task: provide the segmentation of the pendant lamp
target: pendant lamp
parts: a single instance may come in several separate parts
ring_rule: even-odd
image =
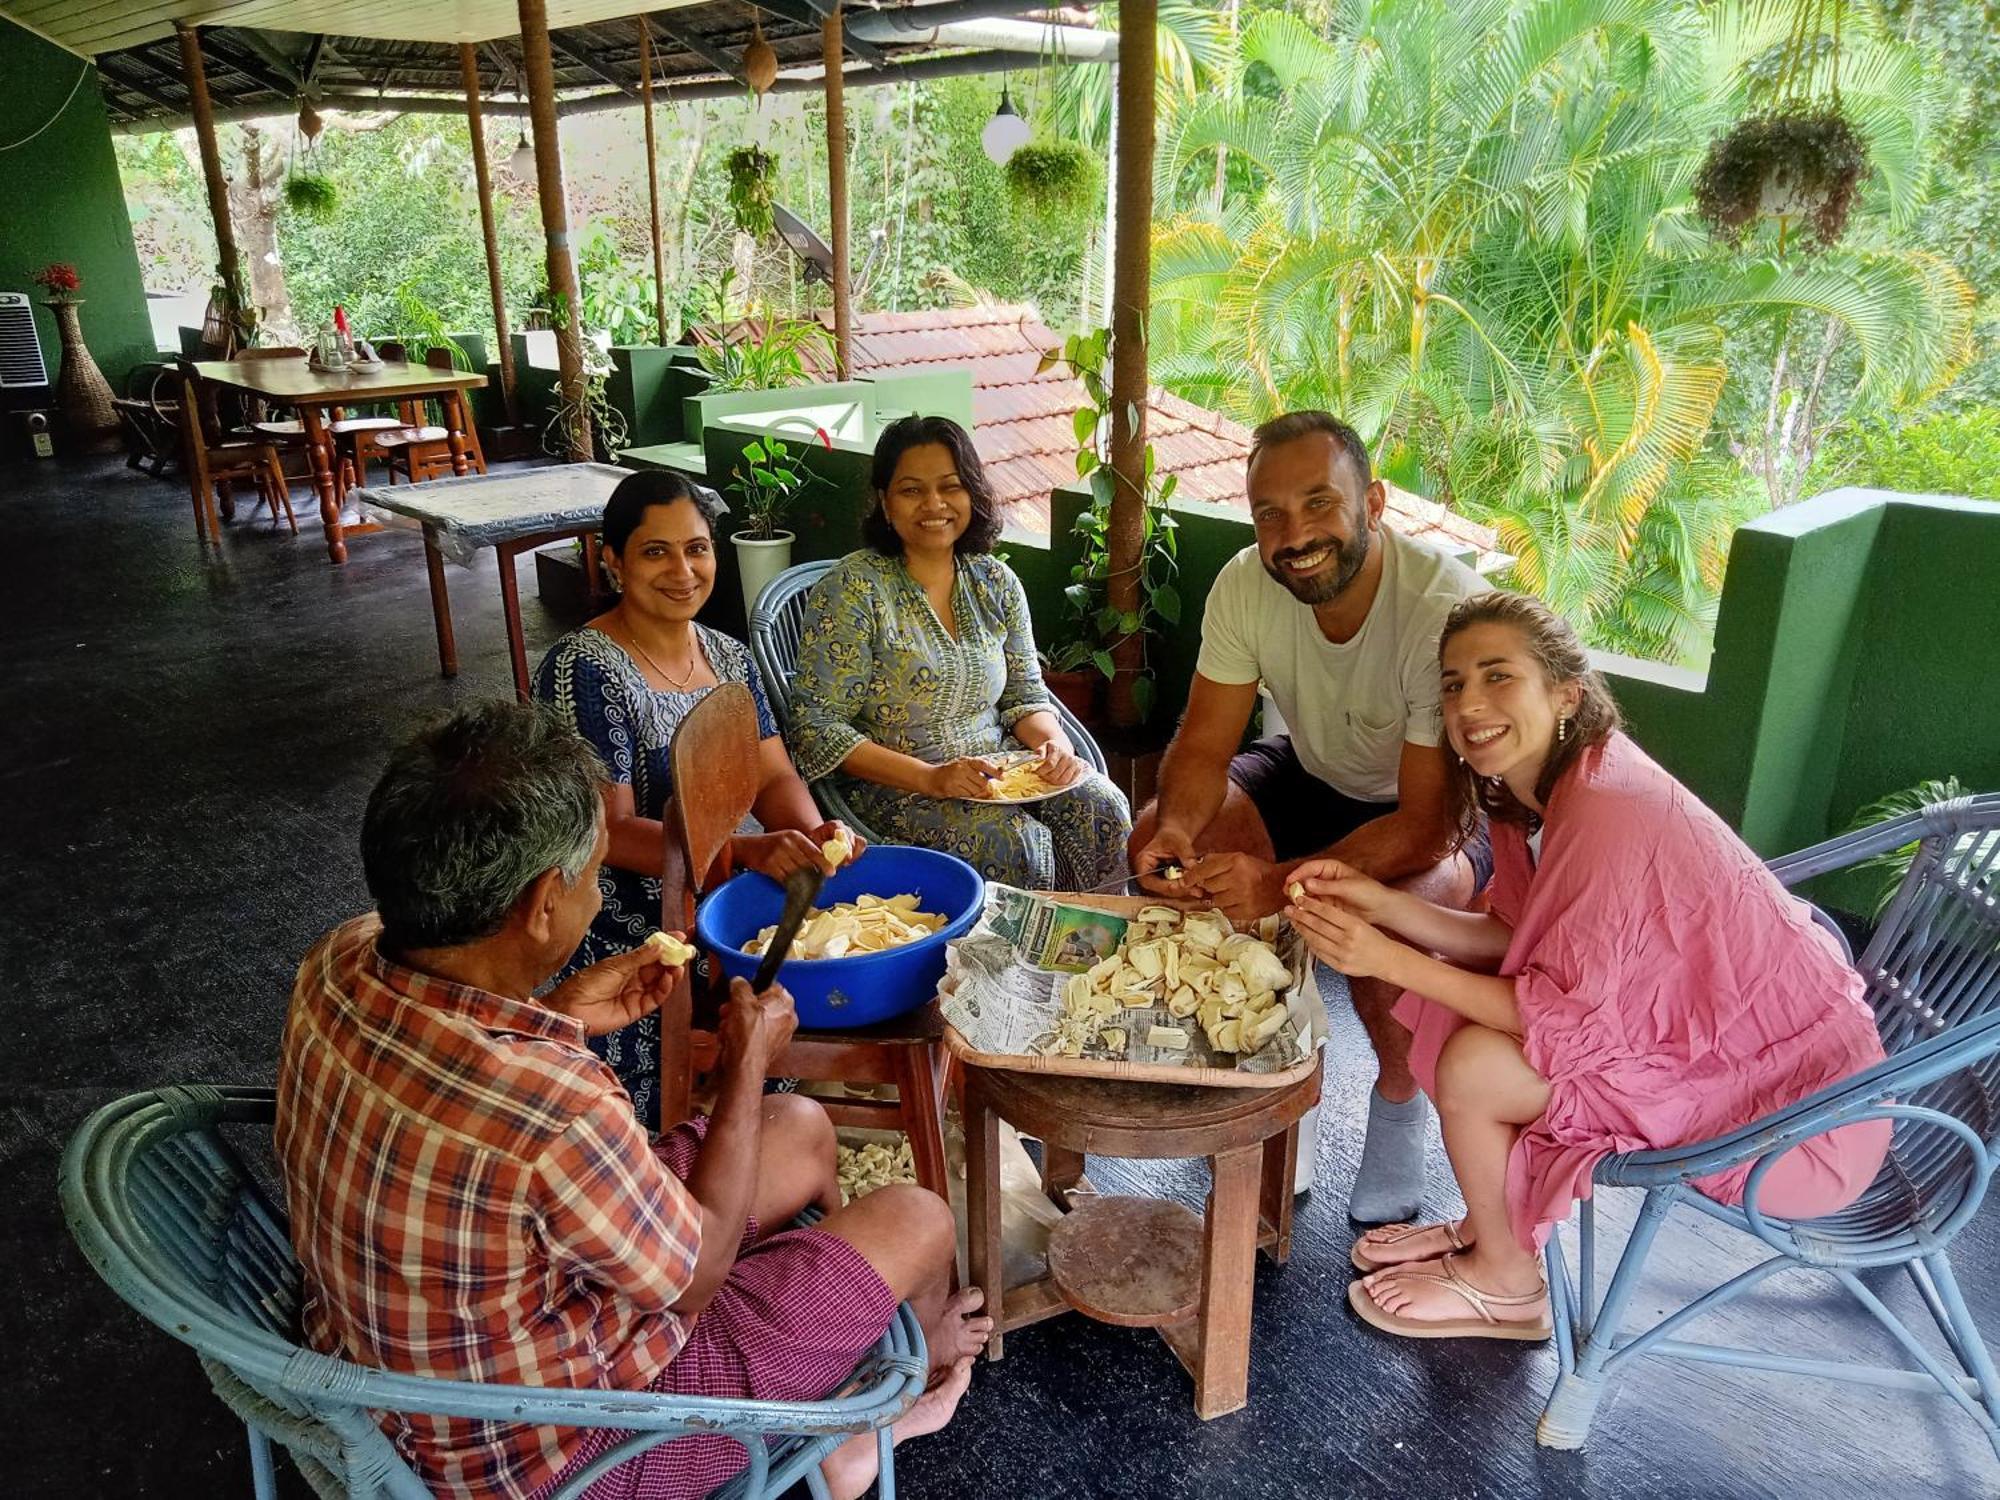
[[[987,156],[997,164],[1004,165],[1018,149],[1029,141],[1032,133],[1029,123],[1015,110],[1007,87],[1003,82],[1003,95],[995,113],[982,132],[982,146]]]

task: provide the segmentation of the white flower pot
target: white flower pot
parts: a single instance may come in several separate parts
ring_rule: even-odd
[[[754,611],[757,599],[768,583],[791,565],[791,551],[795,538],[792,532],[781,531],[769,539],[754,539],[739,535],[732,538],[735,547],[746,615]]]

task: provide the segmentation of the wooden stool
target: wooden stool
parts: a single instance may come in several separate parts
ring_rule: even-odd
[[[1276,1089],[1195,1088],[986,1069],[967,1064],[964,1074],[970,1273],[996,1323],[989,1356],[1003,1358],[1005,1333],[1072,1308],[1104,1321],[1157,1328],[1195,1380],[1197,1415],[1206,1420],[1240,1409],[1247,1399],[1254,1260],[1259,1247],[1280,1265],[1289,1257],[1298,1121],[1320,1097],[1320,1072]],[[1009,1291],[1003,1286],[997,1128],[1002,1119],[1044,1143],[1043,1190],[1071,1215],[1051,1233],[1049,1277]],[[1212,1186],[1205,1217],[1149,1199],[1116,1197],[1069,1205],[1087,1154],[1132,1159],[1209,1158]]]

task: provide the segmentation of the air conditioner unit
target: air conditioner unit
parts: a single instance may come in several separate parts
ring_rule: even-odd
[[[32,304],[28,295],[16,292],[0,292],[0,390],[49,386],[49,377],[35,325]]]

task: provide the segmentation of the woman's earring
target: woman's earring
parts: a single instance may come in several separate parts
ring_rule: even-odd
[[[1568,719],[1566,715],[1559,719],[1557,734],[1558,743],[1566,742],[1567,732]]]

